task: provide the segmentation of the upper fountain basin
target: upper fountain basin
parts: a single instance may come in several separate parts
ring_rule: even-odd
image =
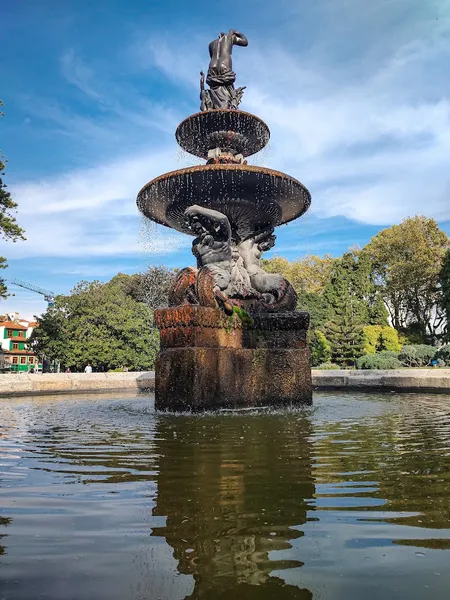
[[[219,148],[224,151],[229,151],[235,154],[241,154],[245,157],[255,154],[267,145],[270,137],[269,127],[260,119],[254,115],[238,110],[208,110],[192,115],[180,123],[175,133],[178,144],[186,151],[201,158],[207,159],[209,150]]]
[[[195,204],[218,210],[228,217],[235,236],[243,239],[268,226],[276,226],[293,220],[300,216],[308,209],[311,199],[310,193],[299,181],[283,173],[266,168],[247,165],[211,164],[191,167],[164,174],[146,184],[138,194],[137,203],[139,210],[147,217],[156,222],[185,233],[193,234],[186,223],[184,212],[186,208]]]

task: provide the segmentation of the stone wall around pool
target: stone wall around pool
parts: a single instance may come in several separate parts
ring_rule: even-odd
[[[42,394],[61,393],[100,392],[122,390],[143,390],[154,391],[154,371],[148,372],[119,372],[97,373],[60,373],[38,374],[0,374],[0,397]]]

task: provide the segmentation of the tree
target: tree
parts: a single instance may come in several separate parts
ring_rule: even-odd
[[[153,265],[148,267],[147,271],[136,276],[136,299],[146,303],[152,310],[168,306],[168,296],[170,287],[176,276],[177,270],[168,268],[162,265]]]
[[[445,341],[450,341],[450,250],[448,250],[445,255],[443,262],[443,266],[440,275],[440,284],[442,296],[441,297],[441,309],[445,316],[444,336]]]
[[[441,308],[441,293],[439,282],[445,255],[450,246],[450,241],[446,233],[441,230],[434,219],[423,216],[416,216],[405,220],[401,224],[385,229],[372,238],[368,245],[363,249],[363,253],[368,255],[373,263],[375,282],[389,311],[393,326],[400,331],[405,330],[413,324],[419,329],[423,338],[436,339],[444,318]]]
[[[264,269],[271,273],[278,273],[282,275],[289,281],[296,291],[298,298],[297,309],[309,311],[311,319],[311,330],[322,326],[327,319],[327,307],[323,296],[323,292],[326,284],[329,279],[332,267],[335,259],[328,255],[321,257],[313,255],[309,255],[300,259],[293,261],[277,256],[271,259],[263,260],[263,265]]]
[[[364,354],[374,354],[378,352],[387,351],[399,352],[401,348],[401,343],[400,343],[397,330],[389,326],[373,325],[368,325],[363,328],[363,344],[364,342],[363,350]]]
[[[329,281],[325,287],[324,296],[328,306],[329,317],[325,327],[325,334],[331,345],[333,362],[346,367],[354,366],[356,360],[363,352],[362,327],[368,320],[368,307],[366,298],[370,292],[370,282],[367,276],[368,270],[368,263],[364,257],[361,262],[360,257],[353,252],[347,252],[334,263]]]
[[[13,213],[17,207],[17,203],[13,201],[10,194],[7,190],[3,180],[4,173],[6,166],[5,164],[6,160],[0,150],[0,238],[15,242],[19,239],[25,240],[24,234],[24,230],[18,225]],[[0,278],[0,297],[7,298],[7,290],[4,279]],[[0,269],[5,269],[7,266],[6,259],[0,256]],[[0,99],[0,108],[4,105]],[[2,112],[0,110],[0,116],[4,116]]]
[[[375,326],[388,327],[388,322],[389,314],[380,292],[374,287],[372,297],[372,301],[369,307],[369,325]],[[372,278],[372,271],[371,276]]]
[[[271,273],[278,273],[284,276],[291,284],[294,288],[297,294],[315,294],[323,292],[325,285],[329,278],[334,259],[327,254],[322,257],[314,255],[308,255],[300,259],[291,262],[284,258],[277,256],[271,259],[263,260],[263,266],[265,270]]]
[[[153,326],[153,314],[149,307],[142,302],[137,302],[126,290],[129,276],[121,274],[105,284],[98,282],[80,282],[68,296],[57,296],[53,305],[42,316],[37,318],[40,326],[33,331],[31,342],[33,350],[38,354],[52,360],[60,360],[63,366],[80,371],[90,361],[96,370],[126,367],[132,370],[145,370],[153,367],[159,344],[159,333]]]
[[[324,363],[328,363],[331,359],[332,353],[332,349],[330,343],[322,332],[318,330],[315,330],[311,332],[309,341],[309,345],[311,350],[311,363],[313,367],[318,366]]]

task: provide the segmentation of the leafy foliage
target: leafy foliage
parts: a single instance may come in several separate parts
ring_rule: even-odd
[[[410,367],[422,367],[427,366],[436,354],[436,347],[420,344],[418,345],[404,345],[398,356],[399,360],[402,362],[403,366]]]
[[[25,240],[24,231],[17,223],[16,219],[13,215],[18,205],[13,201],[11,196],[7,189],[7,187],[3,180],[4,172],[6,167],[5,160],[0,150],[0,238],[14,242],[20,239]],[[7,298],[7,290],[4,279],[0,278],[0,297]],[[0,269],[5,269],[7,266],[5,258],[0,257]],[[0,108],[4,105],[0,99]],[[0,116],[4,115],[0,110]]]
[[[339,370],[340,368],[340,366],[334,363],[327,362],[319,365],[315,367],[315,369],[320,370]]]
[[[449,238],[438,226],[435,220],[420,215],[404,220],[401,224],[385,229],[372,238],[363,251],[372,259],[375,282],[389,310],[393,326],[398,330],[406,329],[410,323],[415,322],[419,328],[423,338],[435,339],[443,320],[442,311],[436,310],[440,305],[439,281],[443,265],[444,257],[450,246]]]
[[[326,254],[323,258],[315,255],[308,255],[298,260],[291,262],[284,258],[277,256],[268,260],[263,260],[264,269],[271,273],[277,273],[288,279],[299,296],[303,294],[317,294],[322,292],[329,278],[331,270],[334,260],[331,256]]]
[[[385,351],[375,354],[370,354],[359,357],[356,363],[356,369],[365,369],[369,370],[371,369],[378,370],[399,369],[402,365],[395,352]]]
[[[399,352],[401,348],[401,344],[399,340],[398,332],[390,326],[371,325],[363,327],[363,350],[364,354],[373,354],[384,351],[390,351]]]
[[[0,276],[0,298],[4,298],[8,297],[7,288],[4,281]],[[5,258],[4,257],[0,257],[0,269],[6,269],[7,267],[7,263]]]
[[[63,366],[76,370],[82,370],[87,363],[91,362],[95,370],[106,370],[124,367],[133,370],[145,370],[153,367],[159,344],[159,334],[153,327],[153,315],[149,307],[141,302],[137,302],[129,293],[127,276],[119,275],[104,285],[99,282],[80,282],[68,296],[58,296],[53,305],[38,320],[40,326],[33,331],[31,342],[33,348],[37,354],[51,360],[60,360]]]
[[[351,253],[347,253],[334,263],[332,268],[330,278],[326,285],[324,292],[324,297],[328,306],[329,317],[325,327],[325,334],[331,345],[333,361],[346,367],[354,366],[356,360],[362,353],[363,344],[362,335],[362,328],[368,317],[368,310],[365,296],[369,290],[369,284],[359,268],[358,257]]]
[[[442,296],[441,299],[441,309],[443,310],[445,317],[445,322],[444,339],[449,342],[450,338],[450,250],[448,250],[445,255],[442,268],[440,275],[440,283]]]
[[[438,361],[442,361],[443,362],[445,366],[450,366],[450,344],[443,346],[436,352],[435,357]]]
[[[388,322],[389,314],[385,304],[381,295],[379,292],[375,291],[372,297],[372,302],[369,308],[369,324],[375,326],[388,326]],[[373,277],[372,270],[370,276]]]
[[[314,367],[322,364],[327,363],[331,360],[332,352],[331,344],[330,343],[322,332],[318,330],[312,330],[309,341],[309,345],[311,352],[311,363]]]

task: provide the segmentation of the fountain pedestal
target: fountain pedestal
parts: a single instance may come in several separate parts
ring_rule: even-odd
[[[233,29],[227,34],[222,33],[208,46],[211,58],[206,83],[201,73],[201,111],[185,119],[176,129],[176,139],[184,150],[206,160],[205,164],[170,172],[155,178],[142,188],[137,199],[139,210],[152,221],[193,236],[192,249],[197,264],[179,270],[168,292],[168,308],[155,311],[156,324],[160,331],[161,347],[156,363],[156,409],[173,411],[262,406],[312,404],[311,373],[306,338],[309,321],[308,313],[294,311],[299,303],[295,289],[281,274],[267,272],[262,256],[275,245],[275,227],[290,222],[304,214],[311,204],[311,194],[301,182],[285,173],[247,163],[246,159],[265,147],[270,137],[269,128],[259,117],[237,109],[244,87],[234,88],[235,74],[232,69],[231,53],[233,45],[247,45],[246,37]]]
[[[173,411],[225,408],[308,404],[312,404],[312,388],[309,350],[306,346],[306,333],[309,323],[309,314],[304,312],[287,312],[280,314],[263,314],[255,316],[251,325],[244,324],[235,314],[231,319],[220,309],[187,305],[155,311],[155,321],[160,332],[161,346],[156,365],[156,395],[155,404],[157,409]]]

